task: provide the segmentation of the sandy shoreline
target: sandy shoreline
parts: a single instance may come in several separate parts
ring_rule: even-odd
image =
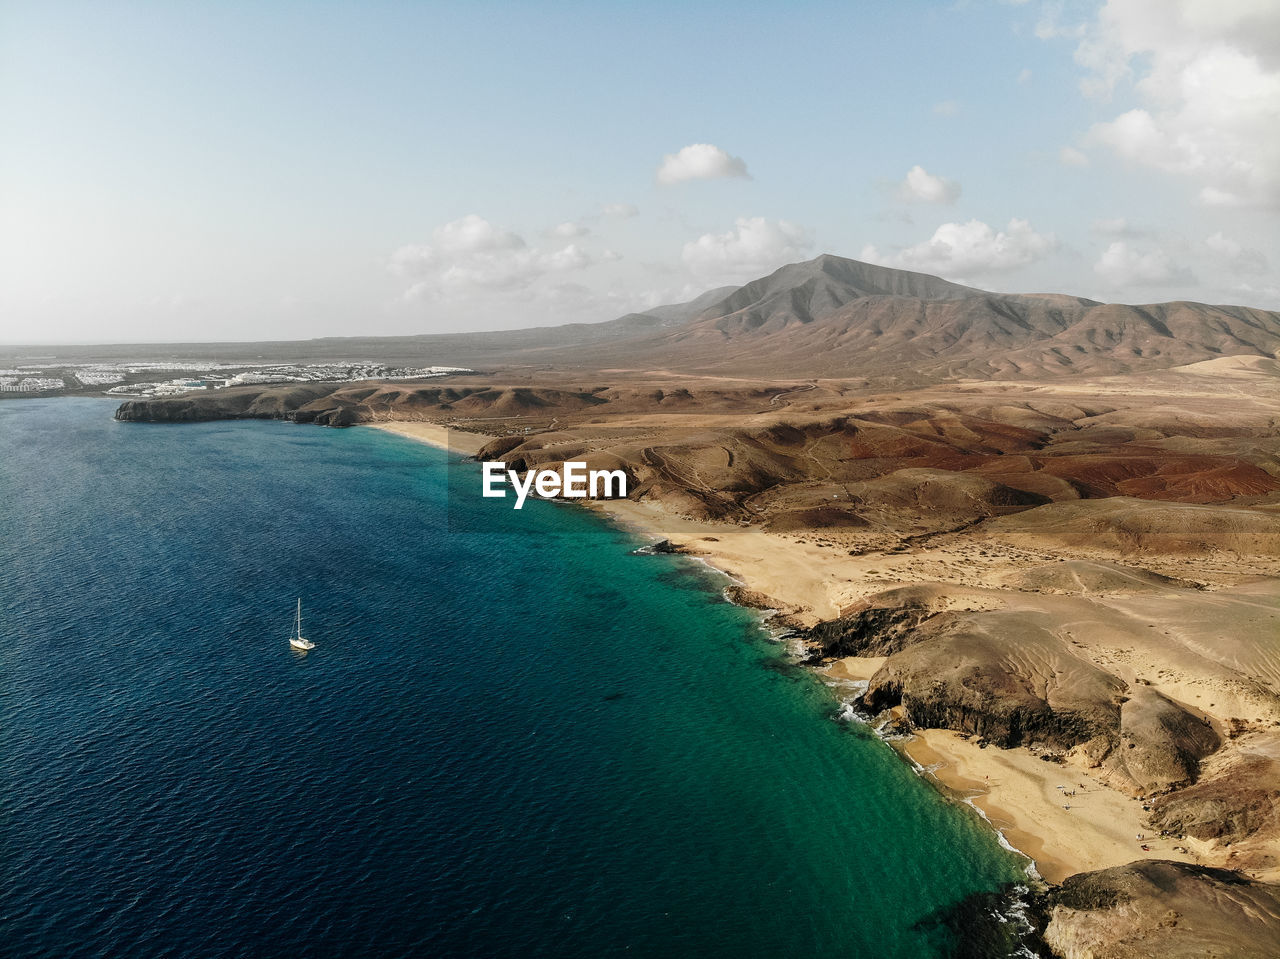
[[[473,455],[494,437],[487,435],[452,429],[432,423],[413,421],[364,422],[360,425],[369,427],[398,435],[464,455]]]
[[[822,548],[779,538],[758,528],[706,522],[673,516],[655,504],[626,500],[596,501],[590,505],[623,525],[659,539],[670,538],[703,560],[754,590],[774,599],[781,605],[799,608],[799,618],[810,623],[840,615],[838,576],[831,572]]]
[[[1144,823],[1143,803],[1108,788],[1078,767],[1044,762],[1024,748],[1008,749],[984,748],[950,730],[934,729],[919,731],[901,750],[942,786],[977,807],[1012,847],[1031,858],[1043,879],[1056,883],[1075,873],[1122,865],[1145,857],[1198,863],[1194,841],[1152,836]]]
[[[947,792],[976,806],[1010,846],[1032,859],[1041,877],[1058,883],[1070,874],[1125,864],[1144,857],[1198,862],[1195,840],[1150,838],[1142,802],[1108,788],[1076,766],[1045,762],[1024,749],[985,748],[949,730],[932,729],[919,732],[899,749]],[[885,555],[839,556],[815,542],[749,527],[699,521],[671,515],[654,503],[619,500],[587,504],[621,524],[654,539],[669,539],[705,562],[788,609],[795,620],[808,624],[835,617],[865,594],[930,578],[917,557],[903,557],[887,564]],[[475,454],[491,437],[418,422],[386,422],[367,425],[459,453]],[[849,657],[826,668],[833,678],[865,682],[885,660]]]

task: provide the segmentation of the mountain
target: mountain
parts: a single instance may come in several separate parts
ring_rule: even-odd
[[[588,344],[558,358],[561,362],[748,375],[768,373],[792,376],[857,377],[908,382],[964,378],[1016,378],[1076,374],[1114,374],[1179,366],[1227,356],[1276,356],[1280,349],[1280,314],[1259,309],[1180,302],[1136,306],[1104,303],[1062,294],[995,294],[928,276],[826,255],[807,262],[791,264],[708,303],[706,296],[687,306],[704,305],[680,325],[647,323],[612,329],[624,336]]]
[[[643,312],[630,314],[600,326],[609,326],[627,324],[633,329],[660,327],[673,327],[682,325],[714,308],[727,298],[739,291],[739,287],[727,286],[708,291],[685,303],[658,306]]]
[[[886,268],[825,254],[813,260],[789,265],[735,290],[702,313],[703,318],[718,317],[715,328],[723,333],[766,332],[782,328],[794,322],[808,323],[832,314],[851,301],[875,297],[902,297],[923,300],[956,300],[982,295],[981,291],[924,274]]]

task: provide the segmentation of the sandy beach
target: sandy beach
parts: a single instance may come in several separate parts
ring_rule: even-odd
[[[1193,839],[1179,840],[1150,835],[1141,800],[1120,795],[1077,767],[1044,762],[1024,748],[1008,750],[982,746],[949,730],[922,730],[902,746],[902,751],[945,788],[976,806],[1012,847],[1032,858],[1041,877],[1057,884],[1073,873],[1122,865],[1141,858],[1199,862]]]
[[[493,437],[481,434],[452,429],[432,423],[417,421],[387,421],[360,424],[465,455],[473,455]]]
[[[610,500],[590,504],[617,522],[650,536],[670,539],[749,588],[778,601],[780,605],[797,607],[797,617],[809,624],[840,615],[841,597],[854,594],[830,566],[828,552],[820,547],[778,537],[758,528],[700,521],[671,515],[656,504],[626,500]]]

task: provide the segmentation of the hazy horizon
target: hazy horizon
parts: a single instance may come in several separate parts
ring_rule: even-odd
[[[621,318],[617,316],[602,316],[597,318],[580,320],[565,320],[561,323],[551,322],[534,326],[489,330],[432,331],[425,333],[362,334],[358,333],[333,334],[291,338],[258,338],[195,340],[187,339],[119,340],[7,341],[0,338],[0,347],[14,348],[122,346],[238,345],[300,343],[338,339],[362,340],[429,335],[466,335],[490,333],[515,332],[524,329],[541,329],[564,325],[604,323]],[[1024,295],[1069,294],[1070,290],[1045,290],[1019,291]],[[1118,301],[1104,299],[1104,303],[1140,307],[1152,304],[1124,304]],[[1212,306],[1248,305],[1244,304],[1204,304]],[[689,296],[690,301],[697,299],[700,293]],[[824,253],[817,256],[838,256],[838,254]],[[680,304],[657,304],[654,306],[672,306]],[[702,293],[707,293],[718,288],[712,287]]]
[[[1280,7],[1262,1],[1072,3],[1007,0],[921,5],[650,4],[627,9],[577,4],[175,5],[0,2],[0,115],[7,141],[0,158],[1,342],[13,346],[251,342],[482,331],[601,321],[749,280],[824,252],[930,274],[998,292],[1057,292],[1134,304],[1179,300],[1280,309],[1280,46]]]

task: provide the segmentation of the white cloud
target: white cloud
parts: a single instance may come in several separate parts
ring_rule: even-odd
[[[1023,68],[1018,75],[1016,82],[1020,85],[1026,85],[1033,79],[1033,72],[1028,68]]]
[[[416,244],[404,246],[394,252],[391,259],[392,271],[408,275],[431,268],[438,264],[447,266],[449,262],[469,258],[496,257],[504,255],[515,255],[526,248],[524,240],[514,233],[497,228],[484,218],[472,214],[435,229],[431,245]]]
[[[959,113],[961,108],[959,102],[955,100],[950,99],[936,102],[932,108],[934,113],[940,116],[954,116]]]
[[[705,282],[699,281],[677,286],[673,285],[660,288],[653,288],[640,291],[628,297],[627,301],[631,311],[642,312],[660,306],[687,302],[708,291]]]
[[[434,229],[430,243],[405,245],[394,251],[388,266],[393,273],[416,281],[405,295],[407,299],[461,297],[483,294],[510,293],[528,289],[543,276],[582,269],[592,263],[591,257],[574,243],[548,251],[532,248],[516,233],[496,227],[484,218],[473,214]]]
[[[571,221],[566,221],[552,228],[548,233],[549,236],[564,239],[573,239],[587,235],[591,232],[589,228],[579,222]]]
[[[1081,89],[1092,96],[1112,96],[1122,78],[1136,77],[1134,90],[1142,102],[1091,128],[1089,141],[1108,147],[1127,162],[1186,177],[1199,187],[1199,199],[1207,205],[1280,207],[1280,4],[1269,0],[1220,0],[1211,4],[1194,0],[1108,0],[1076,50],[1076,59],[1088,72]]]
[[[1216,260],[1227,269],[1236,274],[1259,275],[1266,273],[1269,265],[1266,257],[1261,251],[1244,247],[1239,243],[1225,236],[1220,230],[1206,238],[1205,244]]]
[[[1259,287],[1244,282],[1232,287],[1233,301],[1270,310],[1280,310],[1280,286],[1266,285]]]
[[[665,155],[657,173],[657,182],[668,185],[691,180],[739,177],[750,179],[745,163],[741,158],[732,156],[715,145],[700,143],[683,147],[678,153]]]
[[[929,174],[921,165],[915,165],[907,174],[904,180],[897,185],[897,195],[904,200],[930,203],[953,204],[960,195],[961,185],[956,181]]]
[[[763,275],[787,263],[804,259],[814,245],[811,232],[801,226],[784,220],[770,221],[760,217],[736,219],[735,229],[723,234],[706,234],[684,245],[682,255],[685,265],[695,274],[703,278],[752,278]]]
[[[602,215],[610,217],[623,218],[629,218],[638,215],[639,211],[638,207],[630,203],[612,203],[604,206],[601,211]]]
[[[580,269],[589,265],[592,261],[590,256],[583,250],[575,244],[570,244],[561,249],[539,255],[536,262],[539,272],[565,271]]]
[[[947,223],[940,225],[930,239],[892,254],[883,254],[874,246],[866,246],[859,257],[865,261],[893,267],[953,277],[990,274],[1010,271],[1044,258],[1058,247],[1055,235],[1037,233],[1026,220],[1013,218],[1004,230],[998,231],[982,221],[972,220],[965,223]]]
[[[1143,252],[1133,248],[1124,241],[1118,240],[1111,243],[1094,265],[1094,271],[1113,287],[1148,286],[1186,286],[1196,284],[1196,279],[1190,270],[1176,264],[1164,250],[1157,248]]]
[[[1060,149],[1059,158],[1061,163],[1068,166],[1084,167],[1089,165],[1089,159],[1087,155],[1081,151],[1070,146],[1064,146]]]

